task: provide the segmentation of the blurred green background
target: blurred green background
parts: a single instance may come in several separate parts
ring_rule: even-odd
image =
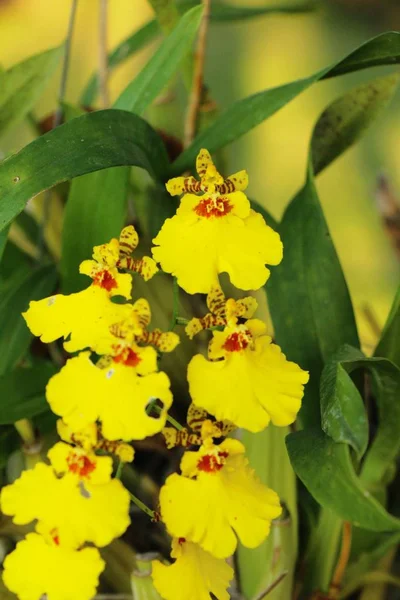
[[[308,75],[344,55],[369,38],[381,32],[400,28],[400,3],[396,0],[320,0],[318,10],[303,14],[265,16],[239,23],[212,24],[207,53],[206,82],[212,96],[221,110],[238,98]],[[378,174],[385,173],[400,196],[400,96],[396,97],[389,110],[355,148],[347,152],[318,178],[317,183],[322,203],[350,288],[356,309],[365,349],[370,350],[375,338],[364,316],[363,308],[366,304],[373,310],[379,325],[383,325],[399,279],[399,262],[384,231],[376,205],[375,192]],[[375,74],[373,70],[317,84],[263,124],[229,147],[226,152],[227,172],[246,168],[250,175],[249,195],[271,211],[278,218],[303,181],[310,133],[319,114],[333,99],[361,81],[385,74],[382,68]],[[62,42],[66,33],[70,7],[69,0],[0,0],[0,64],[6,68],[24,58]],[[66,100],[74,104],[97,63],[98,2],[94,0],[79,0]],[[109,50],[150,18],[153,13],[146,0],[109,0]],[[110,78],[111,99],[114,99],[145,62],[152,50],[150,46],[117,69]],[[152,122],[178,136],[182,133],[182,114],[171,105],[160,103],[148,112]],[[3,155],[16,150],[30,140],[31,131],[24,124],[0,141],[0,150]],[[35,111],[38,118],[54,111],[59,77],[55,77]],[[231,4],[251,6],[282,4],[281,0],[230,0]]]

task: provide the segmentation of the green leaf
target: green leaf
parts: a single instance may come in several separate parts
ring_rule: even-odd
[[[112,169],[88,175],[76,180],[72,184],[64,216],[62,261],[63,291],[70,292],[79,290],[84,284],[78,272],[78,266],[80,262],[91,255],[93,246],[107,241],[112,237],[118,236],[125,222],[129,180],[129,169]],[[185,14],[171,33],[162,43],[153,56],[136,78],[128,85],[114,104],[114,108],[141,114],[161,91],[180,65],[194,38],[201,20],[201,7],[197,7]]]
[[[383,534],[381,540],[373,545],[370,551],[361,554],[356,556],[356,560],[351,562],[346,569],[343,590],[343,597],[348,597],[354,590],[362,579],[365,573],[370,572],[374,566],[376,566],[380,559],[384,557],[390,549],[397,546],[400,542],[400,533],[392,533],[390,534]]]
[[[321,115],[315,128],[314,128],[311,146],[312,150],[312,161],[315,175],[321,171],[330,164],[358,139],[362,134],[386,107],[393,96],[399,82],[399,72],[375,80],[357,87],[331,104]]]
[[[136,115],[127,112],[110,109],[87,114],[66,123],[33,141],[16,154],[9,157],[0,164],[0,231],[16,217],[30,198],[59,183],[84,174],[114,166],[128,165],[141,167],[147,170],[153,178],[163,180],[168,166],[168,157],[161,138],[146,122]]]
[[[14,66],[9,70],[1,74],[0,95],[0,135],[12,127],[26,116],[33,107],[41,95],[49,79],[54,72],[62,55],[63,48],[55,48],[33,56]]]
[[[372,489],[383,483],[386,474],[400,452],[400,404],[397,399],[400,388],[400,368],[387,359],[377,357],[367,358],[358,349],[345,346],[339,350],[331,363],[325,367],[321,380],[321,402],[322,422],[323,430],[336,441],[345,441],[357,449],[354,444],[362,448],[367,436],[367,425],[365,421],[365,410],[359,399],[351,398],[355,405],[345,404],[345,400],[335,404],[332,394],[334,387],[331,377],[335,368],[335,362],[348,374],[360,369],[367,370],[372,376],[372,391],[378,405],[378,428],[372,443],[364,460],[360,477],[364,484]],[[358,435],[358,444],[350,441]]]
[[[363,360],[363,366],[372,373],[372,388],[378,407],[378,429],[364,461],[361,473],[361,478],[364,483],[371,487],[383,482],[386,474],[400,453],[400,405],[399,401],[400,379],[400,370],[398,366],[384,358],[372,358]]]
[[[317,425],[320,421],[319,394],[319,379],[324,363],[345,343],[355,346],[359,345],[356,326],[349,293],[337,255],[318,198],[311,170],[309,170],[307,181],[304,187],[293,200],[286,211],[279,230],[285,249],[283,261],[274,272],[267,285],[267,292],[277,341],[289,358],[311,372],[311,378],[305,389],[305,395],[301,412],[301,417],[305,425]]]
[[[344,343],[358,348],[359,344],[354,314],[347,286],[315,188],[313,168],[317,167],[319,172],[353,143],[375,119],[394,92],[398,79],[397,75],[382,78],[352,90],[331,105],[323,112],[314,129],[311,142],[309,166],[305,185],[289,205],[278,229],[285,248],[283,261],[275,271],[267,285],[268,298],[277,340],[289,357],[311,372],[311,377],[306,389],[301,415],[305,426],[318,425],[320,420],[319,399],[319,380],[323,366]],[[351,383],[342,374],[342,382],[349,390]],[[359,452],[365,443],[365,430],[361,437]],[[347,108],[352,107],[347,115]]]
[[[179,201],[175,198],[170,196],[164,186],[152,186],[147,189],[145,193],[135,196],[135,208],[143,234],[150,240],[157,235],[161,227],[167,218],[172,218],[179,206]]]
[[[184,171],[193,167],[197,154],[201,148],[207,148],[210,152],[214,152],[237,139],[271,116],[317,81],[331,77],[334,77],[374,66],[396,64],[400,63],[400,33],[390,32],[379,35],[367,42],[334,65],[325,68],[308,77],[274,88],[268,89],[238,101],[221,113],[210,127],[197,136],[193,142],[178,158],[171,167],[171,176],[180,174]]]
[[[244,6],[237,6],[223,2],[220,0],[214,0],[211,6],[211,12],[210,16],[211,20],[218,22],[229,22],[238,20],[242,21],[266,15],[280,13],[287,14],[307,12],[314,10],[319,4],[314,0],[297,0],[293,2],[285,2],[271,6],[262,6],[258,7]],[[199,1],[193,0],[181,0],[178,5],[178,8],[187,10],[188,8],[199,5]]]
[[[64,102],[62,104],[63,118],[63,122],[67,122],[75,118],[82,116],[87,113],[87,111],[79,106],[74,105],[70,103]]]
[[[126,206],[129,182],[129,169],[123,168],[94,173],[76,180],[72,184],[64,216],[63,237],[63,247],[61,267],[63,278],[63,291],[70,292],[79,290],[84,284],[78,272],[78,266],[80,262],[91,255],[93,246],[107,241],[112,237],[118,236],[125,222],[126,216]],[[191,44],[197,31],[201,18],[201,7],[197,7],[185,14],[171,33],[163,42],[150,60],[139,74],[127,87],[114,104],[114,108],[141,114],[162,90],[173,74],[179,67]]]
[[[21,282],[32,268],[32,258],[26,254],[20,249],[10,240],[8,240],[5,246],[2,260],[0,264],[0,301],[11,287],[16,284],[17,280]]]
[[[380,339],[374,354],[377,356],[384,357],[389,359],[399,366],[400,366],[400,285],[396,294],[389,314]]]
[[[341,518],[370,531],[400,531],[400,520],[394,518],[363,488],[353,469],[349,454],[349,447],[345,444],[336,443],[329,437],[319,430],[311,429],[290,434],[286,439],[287,446],[291,462],[297,474],[312,495],[322,506],[331,510]]]
[[[182,63],[183,58],[187,54],[197,32],[202,17],[202,7],[198,6],[192,9],[181,18],[171,34],[166,37],[150,60],[135,79],[128,85],[114,104],[115,108],[126,110],[140,114],[144,111],[159,94]]]
[[[364,455],[368,442],[368,421],[362,397],[348,374],[340,363],[334,362],[324,369],[321,382],[321,394],[322,428],[334,441],[346,443],[353,447],[359,459]]]
[[[56,369],[52,363],[48,361],[41,361],[29,368],[18,367],[12,371],[6,373],[0,377],[0,425],[12,424],[21,419],[27,418],[31,418],[48,410],[48,406],[45,395],[45,388],[49,379],[55,374]]]
[[[256,201],[254,200],[250,200],[251,208],[262,215],[267,225],[276,230],[278,229],[279,225],[279,224],[276,220],[269,212],[269,211]]]
[[[29,241],[35,246],[38,242],[40,234],[40,229],[38,223],[31,214],[24,210],[15,218],[14,224],[18,226],[24,233]]]
[[[7,239],[9,231],[9,227],[7,227],[1,231],[0,232],[0,262],[3,255],[7,241]]]
[[[152,20],[133,33],[133,34],[121,42],[108,56],[108,70],[111,72],[126,60],[132,56],[138,51],[154,40],[154,39],[160,32],[159,26],[156,20]],[[90,107],[93,103],[96,97],[98,90],[98,75],[93,75],[81,96],[80,101],[80,105]]]
[[[317,2],[307,0],[302,2],[285,3],[281,5],[270,7],[238,7],[221,3],[213,3],[211,9],[211,20],[217,22],[227,22],[241,20],[241,21],[264,15],[280,13],[289,13],[306,12],[312,10],[315,6]],[[155,39],[160,32],[159,24],[155,19],[147,23],[119,44],[108,56],[108,68],[111,73],[113,71],[124,62]],[[81,96],[80,103],[83,106],[91,106],[96,98],[98,90],[98,77],[95,73],[91,78]],[[181,10],[186,11],[195,6],[199,6],[199,2],[191,0],[186,0],[178,5]]]
[[[290,597],[293,587],[293,581],[297,555],[298,537],[298,527],[296,477],[289,460],[285,444],[285,439],[289,428],[270,426],[258,434],[253,434],[244,430],[241,438],[246,448],[246,454],[250,465],[263,483],[277,492],[281,501],[285,506],[286,514],[282,517],[284,524],[279,522],[273,523],[270,536],[257,548],[250,549],[239,545],[236,557],[241,589],[246,598],[252,598],[267,588],[277,577],[283,571],[287,571],[287,575],[277,589],[271,593],[268,600],[279,600]]]
[[[363,354],[356,349],[345,346],[326,365],[322,373],[320,388],[322,428],[334,441],[347,443],[354,449],[360,459],[364,454],[368,444],[368,437],[369,431],[367,414],[362,397],[349,375],[358,363],[351,362],[348,356],[363,360]]]
[[[0,301],[0,375],[2,375],[17,364],[25,354],[33,337],[20,313],[26,311],[31,300],[39,300],[53,292],[56,280],[56,273],[52,265],[29,271],[22,281],[18,280],[15,286],[8,290],[8,293],[3,295]]]
[[[6,465],[9,457],[11,453],[15,450],[20,447],[20,439],[14,427],[2,427],[2,429],[0,432],[0,469],[3,469]]]
[[[64,213],[62,240],[61,271],[62,277],[62,289],[65,294],[78,291],[88,284],[79,272],[79,265],[83,260],[91,257],[94,246],[107,242],[114,237],[118,238],[126,219],[126,206],[128,191],[128,181],[129,169],[123,167],[108,170],[95,172],[80,178],[75,179],[72,183]]]

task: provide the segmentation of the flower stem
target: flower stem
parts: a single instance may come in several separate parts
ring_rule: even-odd
[[[62,122],[64,110],[63,103],[65,98],[70,59],[72,39],[78,2],[78,0],[72,0],[71,8],[65,45],[64,57],[62,67],[62,71],[60,84],[58,92],[57,103],[57,107],[54,115],[53,128],[58,127]],[[44,255],[45,241],[45,233],[50,216],[51,190],[47,190],[44,197],[43,206],[43,216],[40,228],[38,244],[39,252],[39,261],[42,261]]]
[[[204,84],[203,86],[204,73],[205,55],[208,27],[210,18],[211,4],[211,0],[203,0],[203,6],[204,8],[202,20],[200,25],[197,44],[194,59],[194,68],[192,84],[187,113],[184,135],[184,147],[188,147],[196,135],[199,111],[202,99]]]
[[[118,464],[117,469],[115,474],[115,478],[117,479],[121,479],[121,477],[123,469],[125,463],[121,460],[120,460]]]
[[[23,441],[23,452],[25,461],[25,465],[27,469],[33,468],[38,462],[42,462],[41,452],[42,446],[41,440],[36,437],[34,429],[31,422],[27,419],[22,419],[15,422],[14,425],[21,438]]]
[[[158,514],[157,512],[152,510],[138,498],[133,494],[129,492],[131,500],[132,500],[134,504],[154,520],[157,521],[159,520]]]
[[[189,322],[189,320],[185,318],[181,317],[177,316],[179,317],[176,317],[176,324],[179,325],[186,326]]]
[[[167,415],[167,421],[177,429],[177,430],[182,431],[184,428],[179,422],[169,415]]]
[[[34,445],[36,442],[36,438],[34,430],[31,422],[27,419],[22,419],[15,422],[14,425],[18,433],[22,439],[25,445],[30,446]]]
[[[339,595],[343,578],[350,555],[352,536],[352,526],[350,522],[344,520],[343,524],[342,543],[339,558],[333,575],[329,589],[329,597],[333,600],[339,597]]]
[[[150,414],[152,410],[155,410],[160,415],[163,409],[159,406],[156,404],[157,400],[150,402],[146,409],[146,414]],[[169,415],[167,415],[166,420],[178,430],[181,431],[185,428],[179,423],[179,422]]]
[[[107,43],[107,26],[108,22],[107,18],[108,6],[108,0],[100,0],[99,25],[99,88],[101,101],[103,108],[107,108],[109,105],[108,78],[108,66]]]
[[[177,279],[175,276],[173,279],[173,309],[171,321],[170,330],[172,331],[177,323],[178,323],[179,305],[179,288],[178,284]]]
[[[68,27],[65,45],[65,50],[60,85],[58,93],[58,106],[55,114],[53,126],[55,128],[61,124],[63,116],[63,102],[65,98],[71,51],[72,38],[78,2],[78,0],[73,0],[72,2]]]
[[[257,596],[255,600],[264,600],[281,582],[286,576],[288,573],[287,571],[283,571],[268,587],[267,589],[262,592]]]

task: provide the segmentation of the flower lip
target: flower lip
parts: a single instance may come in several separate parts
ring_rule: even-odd
[[[194,211],[198,216],[206,218],[217,217],[221,217],[225,216],[232,211],[233,207],[228,197],[221,196],[216,198],[210,197],[201,198],[198,204],[194,207]]]
[[[252,341],[252,336],[250,331],[247,329],[243,331],[236,331],[229,335],[226,339],[222,347],[229,352],[238,352],[246,349]]]
[[[216,453],[211,453],[203,455],[200,459],[197,464],[197,469],[204,472],[211,473],[215,473],[221,470],[224,466],[229,454],[227,451],[219,451]]]
[[[87,478],[89,479],[92,472],[96,469],[96,465],[95,461],[90,460],[89,457],[83,454],[79,454],[72,451],[67,458],[68,469],[72,473],[77,474],[81,477]]]
[[[53,542],[56,546],[58,546],[60,545],[60,541],[59,534],[57,529],[53,529],[50,533],[51,538]]]
[[[113,289],[117,288],[117,282],[108,270],[104,269],[96,273],[93,278],[93,284],[105,289],[110,292]]]
[[[112,347],[116,352],[116,356],[113,356],[113,361],[116,363],[121,363],[127,366],[134,367],[138,366],[142,359],[132,348],[128,347],[124,347],[117,345]]]

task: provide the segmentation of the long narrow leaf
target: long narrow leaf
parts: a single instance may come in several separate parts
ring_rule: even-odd
[[[379,342],[375,351],[375,356],[388,358],[398,365],[400,368],[400,285],[396,294]]]
[[[159,26],[156,20],[152,20],[136,31],[115,48],[108,56],[108,68],[110,72],[147,45],[152,42],[160,31]],[[98,89],[98,75],[93,75],[82,94],[80,100],[81,106],[91,106],[95,100]]]
[[[52,265],[29,271],[22,281],[18,280],[15,286],[0,300],[0,376],[16,365],[26,352],[33,337],[26,325],[21,313],[27,309],[30,300],[38,300],[50,294],[54,288],[56,280],[56,273]]]
[[[73,120],[53,130],[30,143],[18,153],[8,158],[0,164],[0,231],[13,220],[30,198],[59,183],[87,173],[114,166],[130,165],[144,168],[156,179],[164,179],[168,164],[168,159],[163,143],[157,133],[144,121],[136,115],[111,109],[88,114]]]
[[[129,179],[129,169],[111,169],[91,174],[73,181],[68,199],[64,218],[62,259],[63,291],[70,292],[78,290],[83,284],[78,272],[78,266],[80,262],[91,255],[93,246],[104,242],[114,236],[118,235],[125,222]],[[141,114],[158,95],[178,68],[190,48],[201,20],[201,7],[196,7],[185,14],[171,33],[162,43],[150,60],[138,75],[126,88],[114,104],[114,108]]]
[[[54,72],[61,57],[62,53],[62,48],[55,48],[33,56],[14,66],[9,70],[1,74],[0,95],[0,135],[12,127],[26,116],[33,107],[41,95],[49,79]]]
[[[138,75],[126,88],[114,104],[114,108],[128,110],[140,114],[145,110],[163,89],[180,65],[184,57],[187,53],[193,41],[201,21],[202,7],[198,6],[185,13],[169,36],[165,39],[147,64]]]
[[[271,116],[304,91],[319,80],[337,76],[375,66],[396,64],[400,63],[400,33],[390,31],[370,40],[346,57],[335,64],[319,71],[308,77],[277,87],[260,92],[236,102],[222,113],[214,122],[211,127],[203,131],[185,151],[180,155],[171,168],[171,174],[181,174],[184,170],[192,168],[198,152],[203,147],[213,152],[225,146],[243,135]]]
[[[354,471],[349,454],[349,447],[345,444],[339,444],[335,442],[321,431],[311,429],[288,435],[286,439],[290,458],[296,472],[307,488],[321,505],[331,510],[340,517],[370,531],[387,532],[400,530],[400,519],[396,519],[389,514],[385,510],[362,486]]]
[[[318,2],[314,0],[297,0],[290,2],[283,2],[280,4],[256,7],[241,5],[238,6],[226,3],[221,0],[214,0],[211,6],[211,12],[210,16],[212,20],[220,22],[243,21],[262,16],[281,13],[286,14],[300,13],[312,11],[318,6]],[[178,5],[180,9],[187,9],[194,6],[199,5],[199,1],[193,0],[182,0]]]
[[[314,129],[310,151],[310,163],[306,183],[289,205],[279,227],[285,249],[283,261],[267,285],[270,307],[278,342],[291,358],[310,371],[310,381],[306,388],[302,411],[304,425],[317,425],[320,419],[319,396],[319,380],[324,363],[346,343],[357,348],[359,344],[352,304],[344,277],[318,197],[314,181],[314,168],[319,172],[356,141],[379,114],[393,95],[398,83],[398,76],[391,75],[357,87],[332,104],[323,112]],[[298,316],[296,322],[292,321],[294,313]]]

